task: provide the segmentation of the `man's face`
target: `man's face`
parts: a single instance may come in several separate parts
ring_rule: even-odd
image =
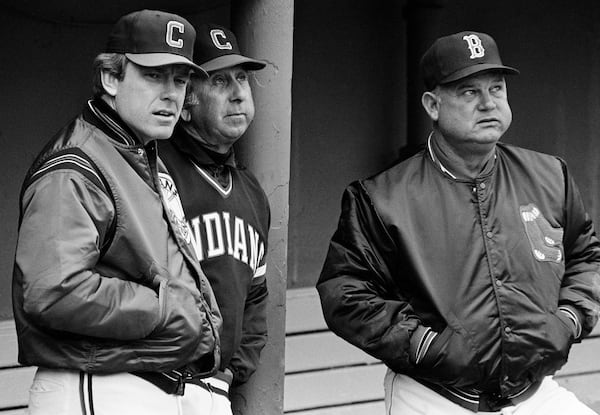
[[[455,82],[451,84],[438,87],[437,91],[438,103],[437,120],[433,117],[437,124],[438,129],[449,144],[455,147],[467,148],[475,151],[488,148],[498,141],[511,124],[512,114],[508,103],[506,83],[502,74],[495,72],[483,72]]]
[[[190,68],[184,65],[168,65],[157,67],[145,67],[137,65],[131,62],[127,62],[123,79],[118,81],[114,97],[116,111],[127,125],[133,130],[144,143],[156,139],[166,139],[170,137],[181,112],[185,95],[186,86],[190,77]]]
[[[218,151],[224,153],[244,134],[254,117],[254,104],[247,71],[240,66],[235,66],[210,73],[209,79],[192,79],[192,89],[197,99],[195,105],[189,108],[191,116],[191,125],[204,140]]]

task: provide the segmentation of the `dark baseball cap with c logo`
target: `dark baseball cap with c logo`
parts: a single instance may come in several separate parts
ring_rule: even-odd
[[[455,81],[482,71],[497,70],[507,74],[519,74],[517,69],[503,65],[496,43],[490,35],[483,33],[466,31],[438,38],[424,54],[420,63],[421,74],[427,89],[431,90],[439,85]]]
[[[258,70],[262,69],[266,66],[266,62],[248,57],[242,55],[236,38],[232,31],[222,26],[208,23],[196,26],[197,34],[194,52],[194,61],[205,70],[209,72],[240,65],[249,70]]]
[[[175,64],[182,64],[190,66],[197,72],[206,76],[205,71],[193,62],[193,54],[196,32],[193,26],[185,19],[175,14],[153,10],[141,10],[125,15],[119,19],[110,33],[105,50],[108,53],[122,53],[131,61],[141,66],[154,67]]]

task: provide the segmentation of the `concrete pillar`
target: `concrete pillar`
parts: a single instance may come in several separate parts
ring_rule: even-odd
[[[269,289],[269,342],[262,354],[260,367],[247,384],[235,390],[232,398],[235,414],[281,414],[283,410],[285,332],[285,310],[287,263],[291,126],[291,95],[293,28],[293,0],[233,0],[231,6],[231,28],[237,36],[242,51],[250,56],[260,58],[270,62],[266,68],[254,74],[252,86],[256,109],[255,119],[251,127],[238,144],[236,150],[243,163],[255,174],[268,195],[271,206],[272,216],[269,240],[267,277]]]

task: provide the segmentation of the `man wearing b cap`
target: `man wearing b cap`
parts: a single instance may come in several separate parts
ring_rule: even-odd
[[[503,65],[494,40],[487,33],[463,32],[439,38],[425,53],[420,64],[426,88],[421,101],[434,126],[423,151],[377,175],[351,184],[344,193],[340,218],[317,286],[327,324],[335,333],[383,361],[389,367],[384,382],[387,414],[467,415],[474,413],[487,413],[523,415],[594,414],[551,377],[566,362],[571,345],[589,334],[600,315],[600,244],[576,186],[564,160],[499,142],[512,121],[504,76],[519,73],[516,69]]]
[[[208,78],[193,75],[180,121],[171,140],[161,142],[159,149],[161,158],[166,164],[182,200],[184,212],[190,223],[193,244],[201,264],[213,288],[223,317],[222,356],[220,371],[209,381],[217,391],[223,391],[222,407],[226,411],[232,411],[228,396],[230,384],[239,385],[247,381],[259,363],[260,354],[267,340],[266,307],[267,302],[266,259],[270,214],[268,199],[254,175],[236,160],[233,146],[243,135],[254,118],[254,106],[249,74],[266,66],[265,62],[241,55],[235,35],[227,28],[213,24],[196,26],[197,37],[194,55],[194,61],[209,73]]]
[[[191,237],[177,195],[164,179],[165,174],[157,158],[156,141],[169,138],[180,115],[191,71],[204,78],[207,74],[193,62],[194,28],[182,17],[159,11],[143,10],[123,16],[112,29],[105,49],[94,61],[93,97],[80,114],[49,141],[27,173],[21,192],[19,231],[13,277],[13,305],[18,337],[20,363],[38,367],[30,390],[29,411],[30,415],[115,414],[212,414],[214,396],[204,379],[217,371],[220,357],[219,334],[222,322],[214,295],[191,247]]]

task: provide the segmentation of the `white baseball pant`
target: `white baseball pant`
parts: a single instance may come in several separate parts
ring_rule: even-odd
[[[142,415],[232,415],[231,403],[226,395],[192,384],[186,384],[184,395],[180,396],[167,394],[155,385],[137,376],[127,373],[103,375],[91,375],[76,371],[38,368],[30,389],[28,413],[32,415],[113,415],[117,414]],[[202,380],[216,388],[227,391],[228,387],[226,382],[213,378]]]

